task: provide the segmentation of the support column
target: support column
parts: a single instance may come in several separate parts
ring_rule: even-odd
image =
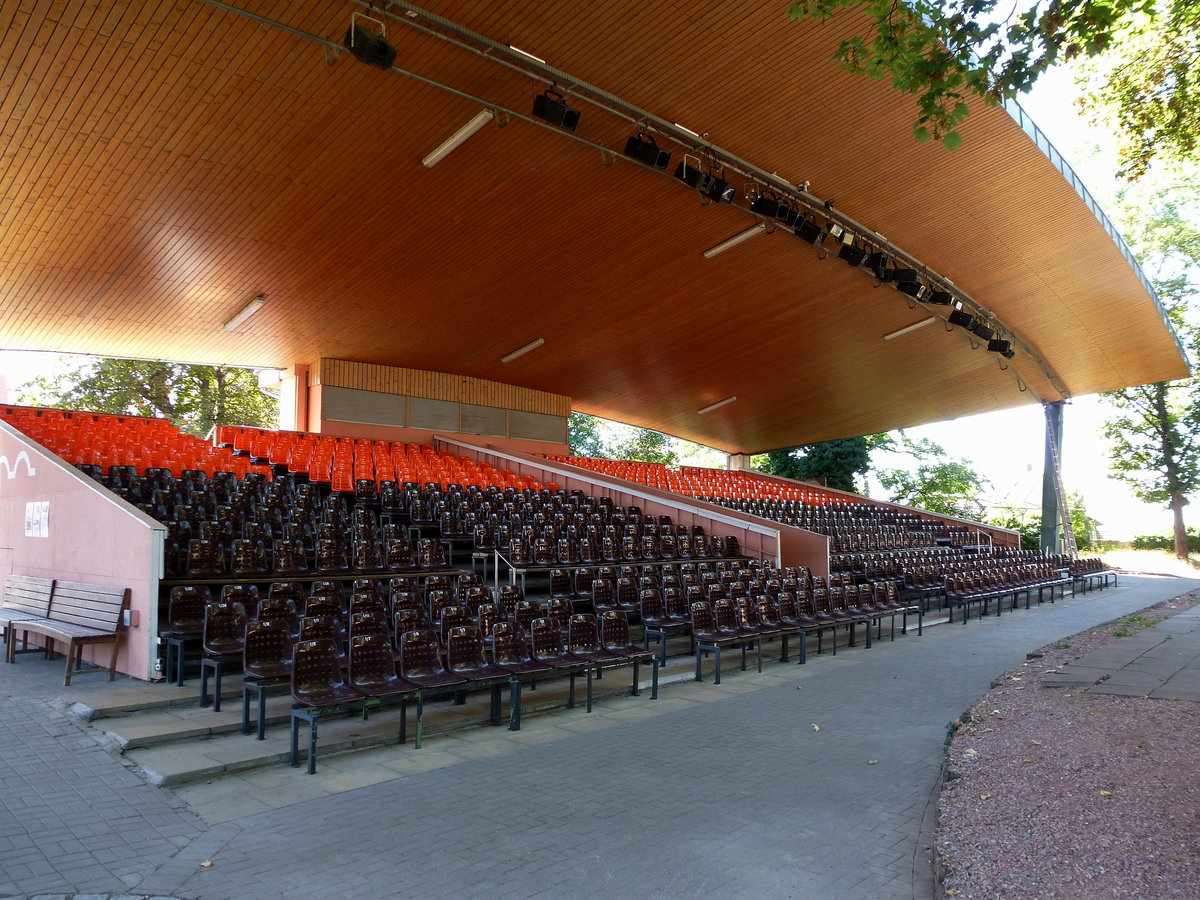
[[[1056,474],[1061,478],[1061,472],[1056,472],[1061,459],[1063,416],[1063,401],[1044,403],[1046,425],[1042,493],[1041,548],[1044,552],[1061,553],[1061,519],[1056,488]],[[1059,459],[1055,459],[1054,448],[1055,444],[1059,449]],[[1054,436],[1054,443],[1049,439],[1052,432]]]

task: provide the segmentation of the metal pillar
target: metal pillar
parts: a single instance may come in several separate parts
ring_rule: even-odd
[[[1062,552],[1060,542],[1061,532],[1059,499],[1056,485],[1061,475],[1058,471],[1060,456],[1056,451],[1062,445],[1063,401],[1045,403],[1046,433],[1042,491],[1041,547],[1042,551],[1056,554]]]

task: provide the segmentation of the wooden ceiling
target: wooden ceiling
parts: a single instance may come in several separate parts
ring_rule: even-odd
[[[939,322],[890,341],[881,336],[929,315],[893,290],[783,231],[761,235],[708,260],[701,251],[754,224],[745,208],[700,203],[696,191],[621,156],[631,124],[582,100],[578,136],[612,149],[615,158],[519,118],[487,127],[432,169],[420,160],[480,109],[480,104],[406,75],[374,69],[298,34],[195,0],[13,0],[0,7],[0,346],[278,368],[328,357],[460,373],[572,396],[576,408],[736,451],[756,451],[916,424],[1061,396],[1024,353],[1002,371],[995,357]],[[502,44],[509,44],[660,118],[709,134],[712,143],[827,200],[951,280],[1003,319],[1047,361],[1071,396],[1185,375],[1187,367],[1157,307],[1106,232],[1045,155],[1002,109],[977,108],[962,130],[966,146],[953,153],[911,140],[912,100],[877,82],[851,78],[828,62],[838,41],[862,26],[853,11],[821,24],[789,22],[785,2],[664,3],[431,0],[428,10]],[[526,115],[543,83],[411,26],[424,22],[401,15],[388,29],[401,69]],[[231,0],[234,6],[336,42],[361,6],[345,0]],[[233,334],[221,325],[258,293],[264,308]],[[537,338],[546,344],[507,365],[499,357]],[[703,416],[696,410],[733,395],[738,400]]]

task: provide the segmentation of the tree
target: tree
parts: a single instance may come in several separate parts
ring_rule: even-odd
[[[602,422],[599,418],[588,414],[573,411],[570,415],[569,424],[569,450],[571,455],[586,457],[602,457],[604,453],[603,438],[601,434]]]
[[[1102,394],[1113,406],[1113,416],[1105,422],[1105,434],[1110,440],[1110,459],[1113,475],[1131,485],[1135,495],[1144,502],[1162,504],[1172,511],[1175,554],[1186,560],[1189,550],[1183,511],[1190,495],[1200,488],[1200,447],[1196,441],[1200,428],[1200,380],[1193,378],[1132,387]],[[1132,211],[1125,196],[1115,209],[1119,221],[1130,221],[1129,240],[1176,329],[1190,346],[1193,360],[1200,351],[1200,335],[1188,319],[1190,302],[1196,291],[1191,277],[1200,267],[1200,230],[1191,221],[1168,188],[1148,198],[1138,198]]]
[[[120,359],[98,359],[81,368],[62,374],[36,380],[25,386],[20,403],[108,413],[167,418],[184,432],[204,438],[215,424],[276,427],[278,419],[278,401],[259,390],[257,375],[253,370],[220,366],[205,366]]]
[[[1175,0],[1159,5],[1137,0],[1034,0],[1026,5],[1003,5],[997,0],[868,0],[798,0],[788,8],[792,19],[825,19],[844,7],[854,7],[868,18],[863,32],[840,42],[834,58],[848,72],[880,79],[889,78],[894,89],[917,95],[917,115],[912,134],[923,143],[932,137],[952,149],[962,143],[956,127],[970,114],[969,99],[981,99],[992,105],[1028,90],[1047,69],[1061,62],[1104,56],[1113,62],[1105,85],[1090,101],[1092,108],[1112,117],[1127,138],[1122,153],[1123,175],[1134,179],[1143,173],[1156,154],[1194,160],[1200,125],[1200,67],[1194,63],[1200,50],[1200,0]]]
[[[805,480],[816,480],[833,489],[849,491],[859,491],[855,477],[865,473],[870,468],[870,437],[864,436],[835,440],[797,447],[780,449],[767,453],[761,471],[783,477]]]
[[[688,443],[656,431],[606,420],[584,413],[572,412],[569,424],[569,445],[571,455],[657,463],[669,466],[679,465],[679,444]]]
[[[962,461],[947,459],[945,448],[929,439],[914,440],[900,431],[896,439],[888,438],[887,447],[891,451],[912,456],[917,466],[912,469],[901,468],[879,471],[877,476],[882,486],[891,493],[890,501],[937,513],[977,519],[985,506],[979,499],[980,492],[989,484],[988,480],[974,470],[969,460]]]

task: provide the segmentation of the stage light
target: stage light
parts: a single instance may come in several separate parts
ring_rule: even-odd
[[[857,246],[852,243],[847,243],[840,249],[838,254],[839,258],[847,262],[850,266],[855,267],[861,266],[868,255],[866,250]]]
[[[977,322],[975,326],[970,329],[974,334],[983,340],[990,341],[994,336],[994,331],[985,324],[981,322]]]
[[[917,270],[909,268],[886,268],[880,280],[896,282],[915,282],[918,278]]]
[[[951,305],[954,296],[948,291],[932,290],[927,298],[925,302],[938,305]]]
[[[987,350],[998,354],[1007,359],[1012,359],[1015,355],[1015,351],[1012,349],[1011,342],[1007,340],[993,339],[988,341]]]
[[[775,194],[767,193],[758,196],[750,203],[750,212],[767,218],[776,219],[780,210],[780,203],[779,199]]]
[[[378,20],[357,14],[352,15],[352,20],[343,40],[343,45],[358,61],[389,71],[394,64],[397,53],[396,49],[386,40],[384,24]],[[364,19],[379,26],[378,32],[365,29],[358,24],[356,19]]]
[[[433,151],[423,159],[423,166],[431,168],[468,140],[472,136],[494,119],[494,113],[489,109],[484,109],[479,112],[471,119],[457,130]]]
[[[828,234],[811,217],[806,217],[793,231],[796,236],[817,247],[821,247]]]
[[[902,293],[915,298],[919,300],[923,298],[928,289],[925,285],[915,281],[901,281],[896,283],[896,290]]]
[[[887,255],[882,251],[875,251],[868,254],[864,264],[864,267],[870,270],[878,280],[882,281],[887,267]]]
[[[669,164],[671,156],[669,151],[659,149],[655,140],[652,136],[640,131],[638,134],[628,138],[624,151],[626,155],[647,165],[660,170],[666,170]]]
[[[948,318],[950,324],[959,326],[971,331],[976,324],[975,318],[959,309],[953,309]]]
[[[553,89],[548,89],[543,93],[536,96],[533,107],[533,115],[553,125],[568,131],[574,132],[579,124],[580,112],[568,106],[563,96]]]
[[[689,165],[688,161],[689,157],[685,156],[683,160],[677,165],[674,176],[687,185],[694,188],[703,196],[710,200],[727,204],[731,203],[736,195],[736,188],[728,184],[724,179],[703,170],[697,165]]]

